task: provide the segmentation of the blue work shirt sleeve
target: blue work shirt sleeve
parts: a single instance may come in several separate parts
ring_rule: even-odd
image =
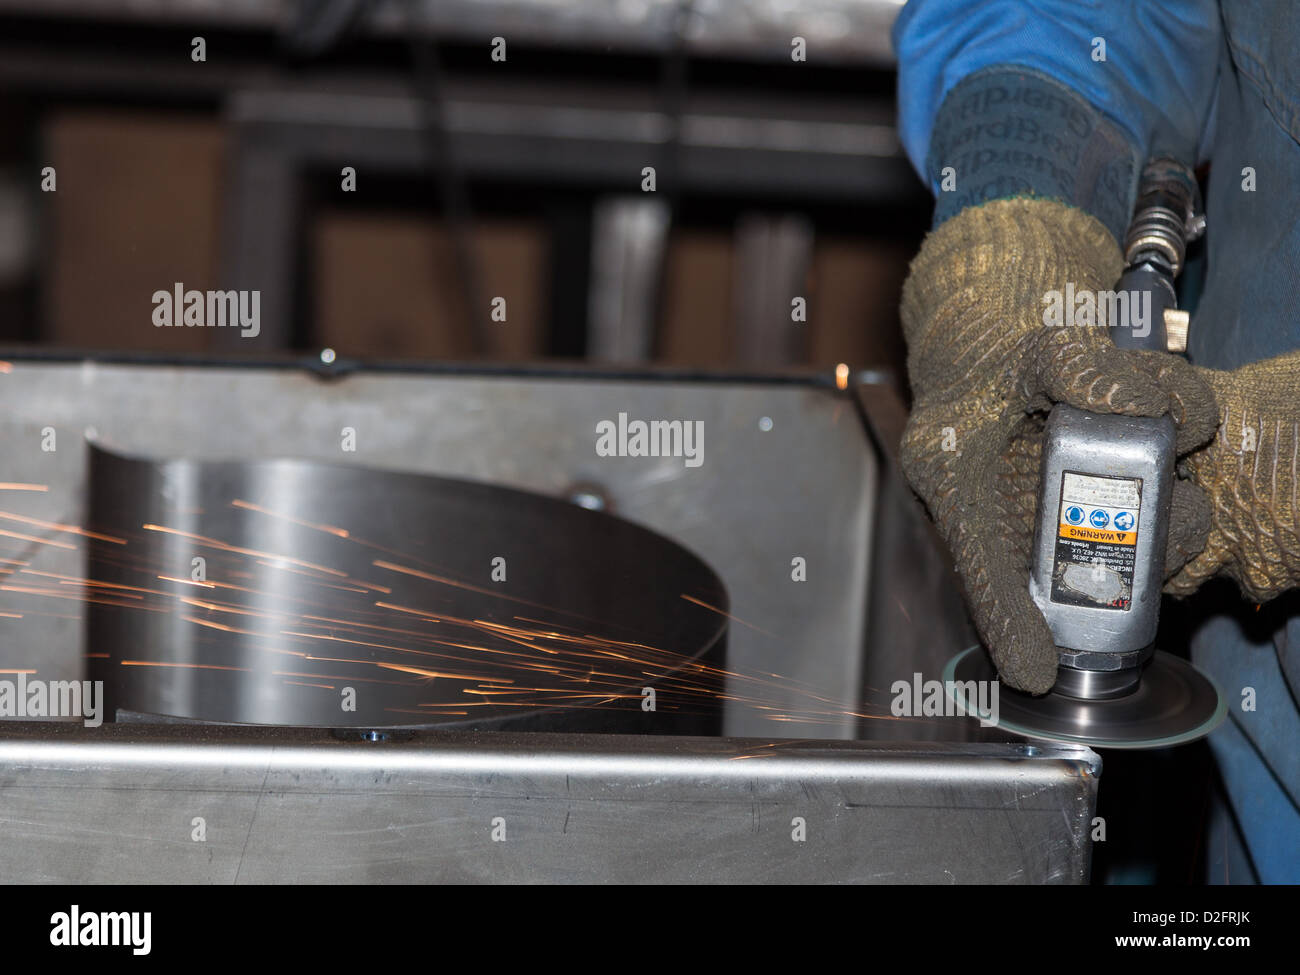
[[[1142,161],[1163,154],[1193,163],[1206,142],[1217,80],[1221,31],[1217,0],[1160,3],[1145,0],[909,0],[896,22],[893,37],[899,64],[899,122],[903,144],[913,164],[939,198],[936,223],[971,203],[1029,192],[1061,199],[1093,212],[1119,235],[1127,218]]]

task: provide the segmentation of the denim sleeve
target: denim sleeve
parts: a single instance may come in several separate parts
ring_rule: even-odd
[[[938,197],[936,224],[969,204],[1027,192],[1062,199],[1096,214],[1118,237],[1126,224],[1142,163],[1154,155],[1170,155],[1193,163],[1207,138],[1217,82],[1221,29],[1217,0],[1181,0],[1177,3],[1127,0],[909,0],[895,23],[893,38],[899,64],[899,106],[902,141],[913,164]]]

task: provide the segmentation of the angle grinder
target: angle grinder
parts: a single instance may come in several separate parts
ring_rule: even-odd
[[[1155,748],[1193,741],[1213,731],[1226,715],[1224,699],[1212,680],[1181,658],[1154,649],[1161,593],[1176,453],[1173,419],[1094,414],[1061,404],[1053,408],[1046,425],[1030,591],[1047,620],[1060,654],[1057,682],[1047,694],[1035,697],[1002,686],[995,718],[1000,728],[1031,737],[1117,748]],[[1125,239],[1126,268],[1108,310],[1125,309],[1128,321],[1108,322],[1116,346],[1185,353],[1188,318],[1177,306],[1174,282],[1183,267],[1186,244],[1204,231],[1197,185],[1190,168],[1174,160],[1157,158],[1144,167],[1134,218]],[[973,698],[978,682],[998,679],[985,650],[975,645],[955,657],[944,670],[945,687],[969,715],[980,713]],[[1103,314],[1099,295],[1094,313]]]

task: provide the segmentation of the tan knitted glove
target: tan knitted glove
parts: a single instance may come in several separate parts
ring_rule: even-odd
[[[1186,595],[1213,575],[1224,574],[1236,580],[1247,597],[1262,603],[1300,584],[1300,531],[1296,525],[1300,506],[1297,495],[1300,472],[1300,351],[1228,371],[1197,370],[1213,387],[1223,420],[1218,434],[1210,444],[1190,456],[1184,466],[1195,482],[1208,493],[1212,507],[1212,526],[1204,550],[1170,581],[1166,591]]]
[[[1044,326],[1044,296],[1052,290],[1112,290],[1124,263],[1113,236],[1090,215],[1054,201],[1011,198],[967,209],[930,234],[914,262],[904,289],[902,309],[914,403],[902,446],[902,464],[909,481],[927,504],[953,554],[977,628],[1006,683],[1033,693],[1047,692],[1055,681],[1058,654],[1045,620],[1027,592],[1045,414],[1056,401],[1091,411],[1155,416],[1170,412],[1177,423],[1180,454],[1209,441],[1219,420],[1210,387],[1186,362],[1166,354],[1115,349],[1106,328]],[[1172,572],[1203,547],[1209,527],[1208,501],[1189,482],[1178,482],[1174,495],[1167,569]]]

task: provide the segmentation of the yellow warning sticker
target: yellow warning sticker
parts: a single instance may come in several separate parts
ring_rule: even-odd
[[[1137,531],[1127,531],[1103,530],[1076,525],[1061,523],[1059,527],[1058,537],[1064,538],[1131,546],[1136,545],[1137,537]]]
[[[1132,594],[1141,511],[1142,479],[1116,477],[1065,471],[1062,476],[1057,538],[1054,547],[1051,601],[1073,605],[1127,611],[1132,607]]]

